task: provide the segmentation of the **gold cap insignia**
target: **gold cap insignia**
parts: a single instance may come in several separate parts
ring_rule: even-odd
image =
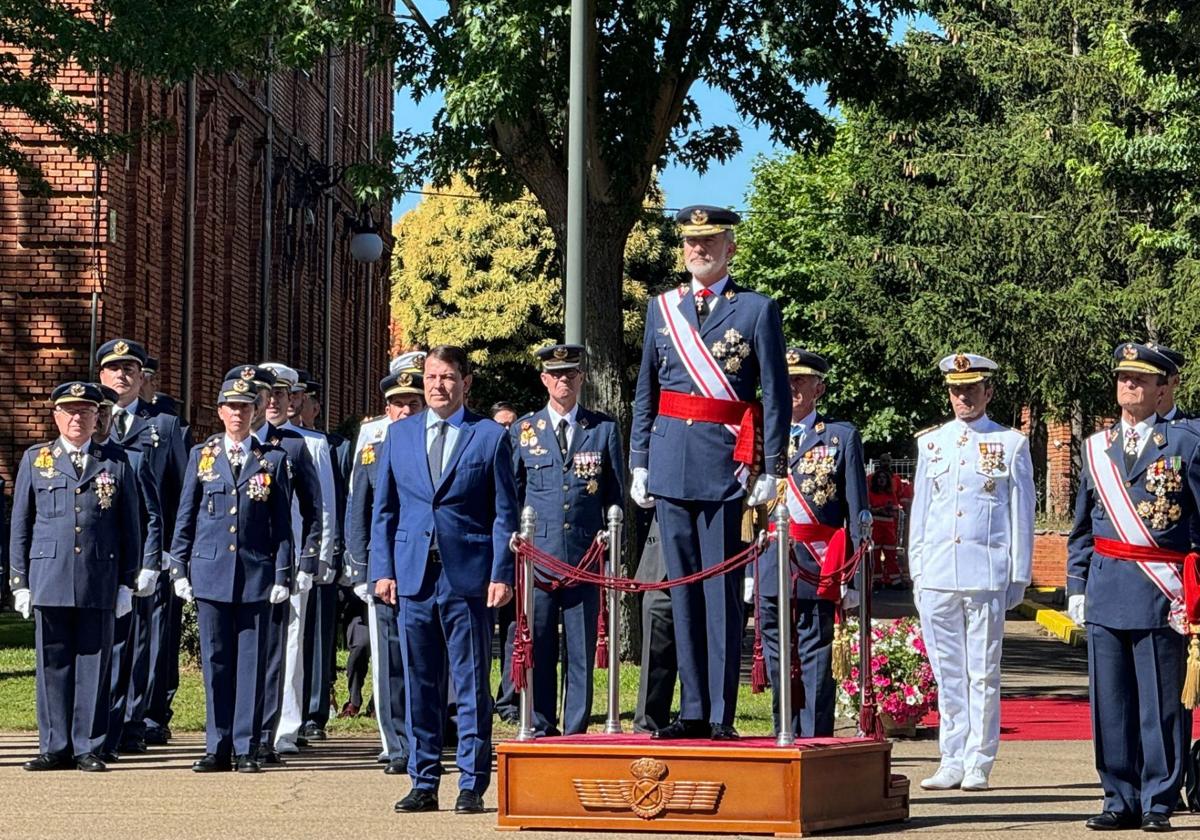
[[[81,397],[85,395],[86,389],[84,385],[80,383],[75,383],[70,386],[69,391],[70,395],[77,397]]]
[[[1138,358],[1137,348],[1131,343],[1125,345],[1122,351],[1123,358],[1126,360],[1134,360]]]
[[[786,362],[790,365],[799,364],[800,360],[800,355],[798,351],[790,350],[786,354]]]
[[[114,345],[113,352],[117,355],[126,355],[129,351],[129,345],[124,341],[119,341]]]
[[[234,391],[238,393],[245,393],[249,391],[249,384],[244,380],[240,379],[235,381],[233,387]]]
[[[254,379],[256,373],[254,368],[250,366],[244,366],[240,372],[241,379],[249,381]]]
[[[413,379],[411,374],[407,373],[401,373],[397,379],[397,384],[403,387],[408,387],[412,385]]]
[[[708,219],[708,215],[706,211],[702,209],[696,209],[692,211],[690,218],[691,222],[696,225],[702,225],[707,223]]]
[[[970,366],[970,362],[966,355],[962,353],[958,353],[955,358],[953,363],[955,370],[962,372],[968,370]]]
[[[555,360],[561,361],[566,359],[568,356],[568,350],[564,348],[555,348],[552,354]]]

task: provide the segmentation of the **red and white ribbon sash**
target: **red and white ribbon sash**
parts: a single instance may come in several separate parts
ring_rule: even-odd
[[[801,525],[819,524],[811,508],[801,494],[795,480],[794,475],[789,473],[787,481],[787,499],[789,514],[792,520]],[[804,541],[803,543],[819,566],[821,565],[829,544],[825,541],[818,540],[816,541]]]

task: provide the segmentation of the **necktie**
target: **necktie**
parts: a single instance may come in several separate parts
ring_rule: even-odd
[[[232,470],[233,476],[235,480],[239,478],[244,461],[244,452],[239,446],[230,450],[228,454]]]
[[[559,421],[556,431],[556,435],[561,455],[565,461],[568,450],[568,441],[567,432],[568,422],[565,417]]]
[[[70,460],[75,470],[76,477],[81,477],[84,461],[84,453],[81,451],[75,451],[69,453]]]
[[[119,438],[124,438],[128,429],[128,422],[129,416],[127,412],[124,408],[116,408],[114,412],[114,424]]]
[[[1130,428],[1125,431],[1124,447],[1125,463],[1128,472],[1132,470],[1138,455],[1138,446],[1140,437],[1136,429]]]
[[[434,439],[429,449],[428,455],[430,476],[435,486],[439,481],[442,475],[443,459],[447,425],[446,421],[437,421],[436,426],[436,431]]]
[[[709,299],[713,294],[711,290],[707,288],[702,288],[696,294],[696,304],[698,320],[701,326],[703,325],[710,312],[710,308]]]

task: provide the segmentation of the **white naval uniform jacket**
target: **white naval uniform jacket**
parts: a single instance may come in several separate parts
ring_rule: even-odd
[[[1012,583],[1030,583],[1036,498],[1028,441],[1021,433],[984,416],[968,423],[956,419],[918,436],[918,455],[909,533],[909,573],[922,589],[954,591],[1004,591]]]

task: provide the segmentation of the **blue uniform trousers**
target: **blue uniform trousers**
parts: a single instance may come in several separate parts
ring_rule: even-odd
[[[561,615],[562,637],[565,642],[564,692],[562,734],[575,734],[587,731],[593,700],[592,672],[596,645],[596,626],[599,603],[598,591],[594,586],[583,585],[559,589],[551,592],[535,588],[532,624],[534,651],[533,690],[535,732],[542,735],[558,734],[557,676],[560,645],[559,621]]]
[[[407,760],[409,754],[406,727],[406,713],[404,668],[397,621],[397,608],[372,596],[368,605],[373,656],[372,689],[377,720],[384,749],[390,762]]]
[[[489,785],[491,765],[490,620],[485,597],[455,595],[441,563],[430,563],[417,595],[399,598],[397,617],[404,672],[406,727],[409,750],[408,769],[415,789],[436,790],[442,770],[441,761],[448,681],[453,687],[457,703],[458,737],[456,763],[460,770],[459,788],[482,794]]]
[[[261,734],[260,743],[273,749],[274,740],[282,709],[283,698],[284,662],[287,628],[290,615],[290,604],[288,600],[280,604],[268,605],[267,635],[265,657],[264,685],[261,697]]]
[[[257,748],[261,724],[261,697],[264,681],[264,661],[269,604],[265,602],[234,604],[197,599],[197,618],[206,695],[206,752],[225,758],[235,755],[253,755]]]
[[[152,642],[152,621],[154,606],[154,597],[133,598],[130,634],[130,673],[124,712],[124,721],[121,734],[121,742],[139,741],[145,738],[146,720],[152,684],[152,656],[154,652]]]
[[[836,688],[832,675],[832,646],[834,631],[834,604],[824,599],[802,599],[794,602],[793,616],[797,629],[793,642],[799,655],[804,694],[804,708],[797,708],[801,698],[793,697],[792,733],[801,738],[833,736],[835,719]],[[764,653],[770,685],[774,688],[779,680],[779,645],[778,606],[775,599],[763,597],[760,604]],[[772,704],[774,731],[779,731],[778,702]]]
[[[34,606],[37,700],[36,707],[41,753],[76,757],[101,751],[108,722],[107,714],[111,658],[114,628],[114,611],[88,608]]]
[[[182,601],[174,595],[169,573],[164,571],[159,574],[155,592],[150,597],[153,603],[149,624],[149,671],[145,717],[146,729],[167,728],[173,715],[172,704],[179,683],[179,656],[182,622]]]
[[[144,735],[143,713],[138,705],[144,702],[149,650],[147,645],[138,646],[138,632],[142,633],[143,641],[149,640],[145,620],[139,621],[139,613],[148,617],[151,606],[146,598],[134,598],[132,611],[114,622],[114,637],[110,668],[110,682],[107,708],[99,711],[107,717],[106,733],[103,752],[118,752],[123,743],[141,739]],[[134,675],[142,677],[141,688],[137,684]],[[142,661],[138,662],[138,654],[144,654]]]
[[[1170,814],[1177,804],[1188,749],[1180,694],[1184,678],[1186,639],[1171,628],[1124,630],[1088,623],[1089,690],[1096,764],[1105,796],[1103,810],[1138,816],[1149,813]]]
[[[306,615],[304,634],[304,649],[307,659],[304,675],[304,686],[306,699],[305,722],[310,722],[323,729],[328,722],[330,709],[330,692],[334,678],[334,644],[337,619],[337,606],[338,586],[333,583],[314,587]]]
[[[681,690],[680,718],[707,722],[732,726],[735,714],[740,667],[743,573],[740,569],[701,582],[670,589]],[[660,531],[660,546],[669,578],[677,578],[711,568],[744,548],[741,538],[742,501],[687,501],[658,498],[655,508]]]

